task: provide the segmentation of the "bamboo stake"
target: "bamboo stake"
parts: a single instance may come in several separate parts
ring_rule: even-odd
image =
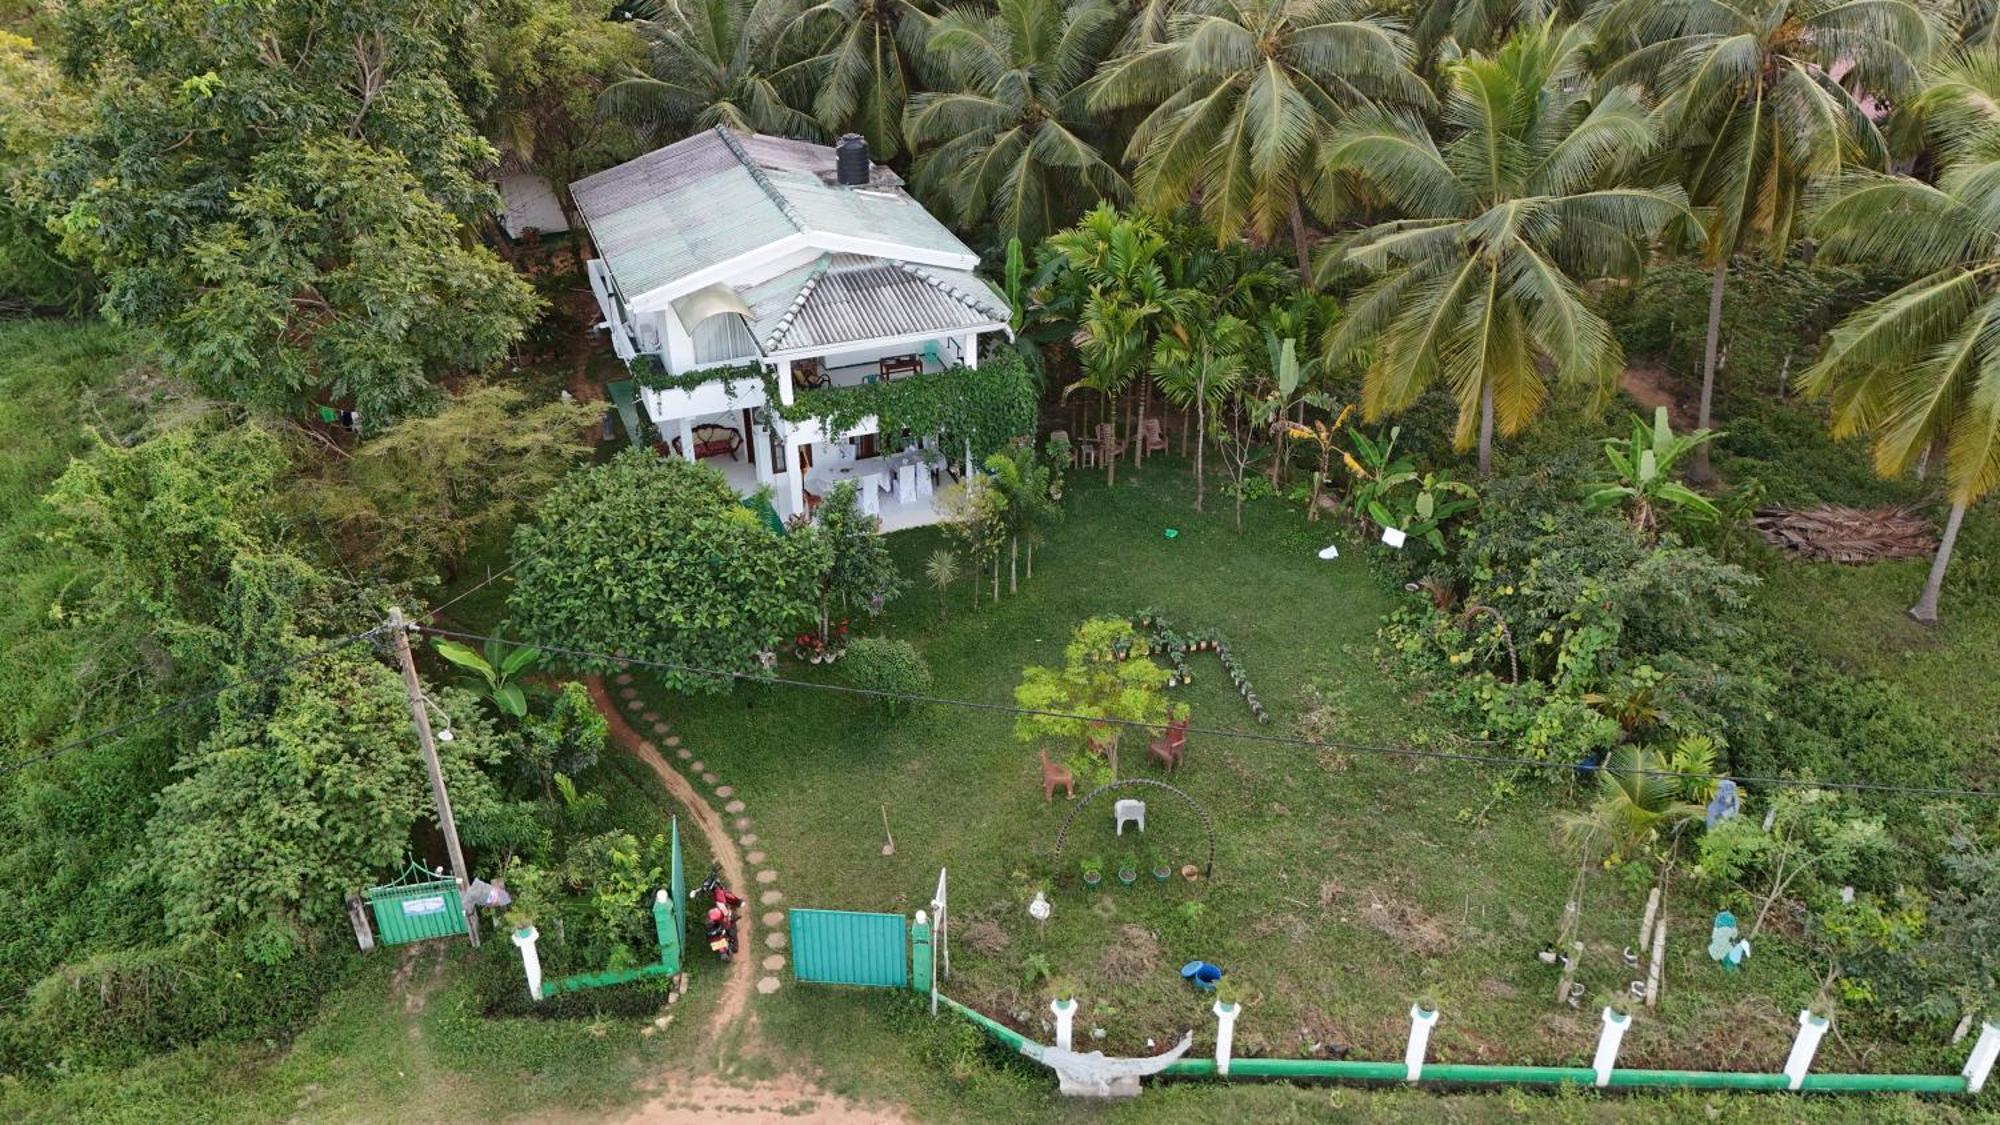
[[[885,803],[881,807],[882,818],[884,823],[886,842],[882,850],[882,856],[892,856],[896,852]]]
[[[1642,957],[1650,945],[1655,920],[1661,904],[1661,888],[1656,885],[1650,892],[1644,911],[1642,923],[1637,943],[1634,948]]]
[[[1649,1010],[1655,1007],[1663,987],[1665,932],[1664,911],[1655,924],[1651,962],[1646,985],[1645,1005]]]

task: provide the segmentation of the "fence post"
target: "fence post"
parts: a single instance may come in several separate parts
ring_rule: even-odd
[[[1411,1026],[1405,1057],[1407,1072],[1407,1081],[1414,1082],[1420,1079],[1431,1032],[1439,1017],[1439,1013],[1435,1010],[1425,1008],[1418,1004],[1413,1004],[1410,1010]]]
[[[368,915],[368,908],[359,895],[350,892],[345,900],[359,949],[364,952],[371,951],[375,946],[375,939]]]
[[[515,931],[511,940],[520,952],[529,990],[532,998],[538,1001],[542,999],[542,971],[537,949],[539,935],[535,926],[527,925]]]
[[[1073,997],[1051,1000],[1050,1009],[1055,1018],[1055,1046],[1061,1050],[1068,1051],[1073,1049],[1073,1029],[1074,1017],[1079,1006],[1077,1001]]]
[[[1602,1009],[1602,1028],[1592,1066],[1595,1073],[1595,1085],[1602,1088],[1608,1085],[1624,1035],[1630,1026],[1630,1016],[1616,1011],[1609,1005]]]
[[[1829,1021],[1825,1018],[1814,1014],[1810,1009],[1802,1009],[1799,1015],[1799,1032],[1782,1071],[1788,1079],[1788,1088],[1792,1090],[1800,1089],[1816,1053],[1819,1044],[1829,1025]]]
[[[1216,1044],[1216,1069],[1219,1076],[1228,1076],[1233,1050],[1233,1036],[1234,1026],[1241,1011],[1241,1004],[1232,1002],[1227,1004],[1218,999],[1211,1008],[1218,1020]]]
[[[681,936],[675,924],[675,917],[668,891],[660,888],[656,893],[652,907],[661,964],[669,972],[678,972],[680,968]]]
[[[1990,1020],[1983,1023],[1980,1036],[1977,1040],[1963,1072],[1968,1081],[1968,1093],[1979,1094],[2000,1055],[2000,1025]]]
[[[910,986],[912,990],[922,993],[931,991],[934,983],[933,972],[933,961],[930,926],[926,913],[918,910],[911,928],[911,973]]]

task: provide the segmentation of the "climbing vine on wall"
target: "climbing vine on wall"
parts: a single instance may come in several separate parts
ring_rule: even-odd
[[[1033,430],[1038,390],[1019,355],[1002,351],[992,356],[979,368],[956,365],[943,370],[860,386],[801,391],[792,407],[779,406],[775,389],[768,398],[779,415],[791,423],[818,418],[829,434],[850,430],[871,416],[879,419],[879,432],[890,435],[906,429],[915,434],[947,433],[971,442],[976,463],[1014,439]]]
[[[640,386],[654,391],[689,390],[717,381],[727,383],[729,392],[734,393],[734,384],[740,381],[762,381],[772,402],[777,400],[771,375],[761,361],[754,360],[723,366],[705,368],[679,374],[666,372],[657,357],[650,355],[639,355],[629,365],[633,380]]]

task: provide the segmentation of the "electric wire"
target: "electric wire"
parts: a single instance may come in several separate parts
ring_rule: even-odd
[[[831,683],[823,683],[744,671],[725,671],[554,645],[536,644],[544,653],[707,677],[721,678],[993,713],[1072,720],[1136,728],[1157,734],[1161,725],[1136,720],[1108,719],[1082,714]],[[1188,726],[1186,734],[1261,743],[1419,759],[1548,770],[1577,770],[1575,763],[1545,761],[1516,756],[1378,745],[1238,729]],[[1910,796],[1981,799],[2000,799],[2000,793],[1982,790],[1788,777],[1730,775],[1725,775],[1738,784],[1868,792]],[[418,631],[448,638],[484,642],[496,638],[475,633],[418,625]],[[1672,770],[1636,769],[1617,771],[1624,774],[1673,778],[1684,776]]]

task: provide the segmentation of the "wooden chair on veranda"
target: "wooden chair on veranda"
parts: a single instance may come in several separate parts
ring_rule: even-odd
[[[1164,436],[1160,419],[1156,417],[1149,417],[1141,420],[1139,430],[1139,439],[1145,452],[1150,453],[1165,451],[1168,447],[1168,443]]]

